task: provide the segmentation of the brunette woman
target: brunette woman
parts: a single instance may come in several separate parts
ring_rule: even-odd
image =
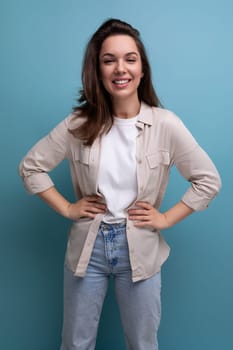
[[[195,211],[205,209],[218,192],[221,185],[220,177],[213,163],[178,117],[172,112],[162,108],[152,84],[150,67],[146,53],[138,31],[130,25],[117,19],[111,19],[102,24],[89,41],[83,61],[82,80],[83,87],[78,104],[71,114],[33,147],[20,163],[20,173],[29,192],[35,193],[61,215],[73,221],[70,230],[65,261],[64,280],[64,318],[61,350],[94,350],[99,320],[110,276],[114,278],[116,295],[119,306],[126,344],[128,350],[158,350],[157,333],[160,321],[161,307],[160,298],[161,278],[160,273],[162,265],[169,255],[169,248],[159,231],[171,227]],[[175,206],[162,213],[159,209],[167,186],[170,169],[174,164],[183,176],[191,185]],[[69,160],[74,189],[78,200],[73,204],[58,192],[48,173],[65,158]]]

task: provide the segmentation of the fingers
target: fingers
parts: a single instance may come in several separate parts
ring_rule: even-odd
[[[92,203],[88,203],[87,206],[89,208],[94,208],[102,210],[106,210],[106,206],[105,204],[101,204],[97,202],[90,202]]]
[[[79,202],[88,203],[90,204],[95,202],[98,203],[103,203],[103,200],[96,196],[88,196],[81,198],[79,201]]]
[[[148,210],[152,208],[152,205],[150,203],[143,201],[138,201],[134,204],[137,206]]]
[[[130,216],[132,216],[137,215],[135,216],[142,215],[148,215],[149,213],[149,211],[148,210],[136,209],[130,209],[128,212]]]
[[[90,202],[96,202],[103,203],[103,199],[101,197],[97,196],[85,196],[87,197],[83,197],[82,199],[87,201]]]
[[[152,216],[150,215],[150,211],[145,212],[147,211],[138,210],[138,213],[135,209],[134,211],[134,215],[132,212],[129,216],[129,220],[130,220],[134,221],[134,223],[138,222],[142,222],[142,225],[144,225],[147,223],[145,222],[150,222],[151,224]]]
[[[98,196],[87,196],[82,198],[75,203],[71,204],[69,207],[69,212],[68,217],[72,219],[73,220],[77,220],[80,218],[88,217],[90,218],[94,218],[98,214],[104,214],[106,211],[106,204],[104,203],[102,198]]]
[[[140,201],[139,201],[135,203],[135,207],[131,209],[128,210],[128,214],[131,216],[145,215],[149,215],[150,214],[152,209],[154,209],[148,202]]]
[[[153,223],[150,221],[137,221],[139,222],[134,222],[134,226],[139,227],[143,227],[150,226],[151,227],[152,226],[153,228]]]
[[[133,221],[135,226],[139,227],[150,226],[152,225],[152,219],[149,211],[138,210],[134,210],[134,215],[129,215],[129,219]],[[144,214],[147,213],[146,215]],[[137,215],[136,213],[137,211]]]
[[[129,216],[129,219],[135,221],[148,221],[150,217],[148,216],[144,216],[140,215],[142,216],[138,215],[133,215],[135,216]]]
[[[134,226],[141,227],[149,226],[153,226],[153,221],[156,219],[157,215],[157,211],[150,203],[143,201],[139,201],[135,203],[135,207],[132,209],[128,209],[129,219],[134,222]]]
[[[95,206],[91,206],[93,207],[88,207],[86,210],[86,212],[98,214],[96,213],[103,213],[107,210],[104,208],[99,208]]]
[[[88,197],[84,197],[80,200],[82,209],[82,216],[93,218],[98,214],[104,214],[106,211],[106,204],[104,203],[102,198],[98,196],[86,196]]]
[[[87,206],[87,207],[92,208],[90,207],[95,207],[101,209],[106,210],[106,205],[107,204],[103,203],[103,199],[101,197],[95,196],[89,196],[87,197],[83,197],[81,201],[85,202]]]

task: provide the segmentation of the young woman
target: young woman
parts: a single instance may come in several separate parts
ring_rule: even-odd
[[[127,348],[131,350],[157,350],[157,332],[160,320],[160,268],[169,255],[169,248],[159,231],[169,228],[195,211],[205,209],[218,192],[221,185],[220,177],[213,163],[176,115],[170,111],[163,109],[153,88],[148,60],[138,31],[128,24],[119,20],[111,19],[102,24],[89,41],[84,59],[82,75],[83,88],[78,105],[71,114],[33,147],[20,163],[20,173],[29,192],[35,193],[59,213],[73,222],[70,230],[65,261],[64,284],[64,319],[61,350],[90,350],[95,348],[97,330],[103,302],[106,294],[109,276],[114,276],[115,286]],[[163,213],[158,211],[166,189],[170,170],[174,164],[184,178],[190,182],[190,186],[176,205]],[[74,189],[79,200],[72,204],[57,191],[48,173],[65,158],[69,159]]]

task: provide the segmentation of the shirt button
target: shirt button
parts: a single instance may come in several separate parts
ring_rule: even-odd
[[[141,164],[142,162],[142,160],[140,158],[138,161],[138,164]]]

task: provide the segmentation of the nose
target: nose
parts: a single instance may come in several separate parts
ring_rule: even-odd
[[[119,60],[116,62],[115,73],[118,74],[124,74],[126,70],[123,60]]]

